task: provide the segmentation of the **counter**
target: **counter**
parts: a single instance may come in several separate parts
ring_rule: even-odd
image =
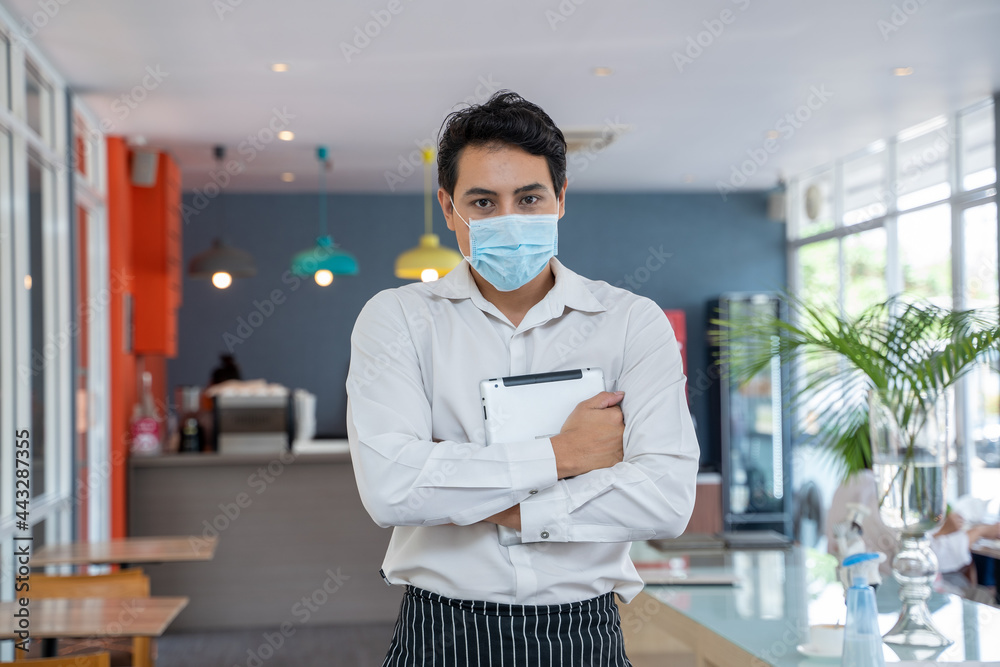
[[[253,454],[178,454],[131,459],[129,474],[129,534],[135,536],[219,534],[219,544],[214,561],[148,566],[153,595],[190,597],[190,603],[171,627],[172,631],[234,628],[277,627],[281,624],[394,623],[398,613],[403,588],[387,586],[378,574],[392,531],[377,527],[361,504],[346,440],[299,443],[292,452],[279,455]],[[691,529],[709,533],[721,527],[718,474],[699,475],[699,493]]]
[[[171,631],[264,627],[353,623],[395,622],[403,589],[385,585],[378,572],[392,531],[377,527],[364,509],[359,497],[346,441],[310,444],[283,455],[180,454],[151,458],[132,458],[129,473],[129,528],[131,536],[219,534],[219,545],[214,560],[206,562],[161,564],[147,567],[154,595],[190,597],[190,602],[171,627]]]

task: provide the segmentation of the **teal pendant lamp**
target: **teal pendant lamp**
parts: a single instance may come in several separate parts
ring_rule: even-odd
[[[304,277],[313,277],[317,284],[324,286],[330,285],[335,275],[357,275],[359,271],[357,260],[353,255],[337,246],[328,232],[327,219],[327,183],[326,174],[330,167],[327,148],[320,145],[317,149],[317,158],[320,164],[320,202],[319,211],[320,233],[314,246],[295,255],[292,260],[291,269],[293,274]]]

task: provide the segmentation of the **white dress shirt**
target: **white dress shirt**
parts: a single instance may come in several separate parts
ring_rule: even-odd
[[[687,525],[694,502],[699,450],[685,396],[685,380],[676,339],[663,311],[651,300],[574,273],[552,259],[555,285],[516,327],[479,292],[466,261],[437,282],[412,284],[378,293],[366,304],[354,327],[349,375],[347,422],[352,457],[362,502],[377,524],[394,528],[382,569],[388,583],[409,584],[452,598],[516,604],[555,604],[583,600],[614,591],[629,602],[643,587],[628,554],[631,541],[678,536]],[[624,462],[559,481],[550,439],[486,446],[479,381],[492,377],[582,368],[601,367],[609,391],[624,390]],[[497,525],[482,520],[520,502],[521,528],[510,546],[502,544]]]

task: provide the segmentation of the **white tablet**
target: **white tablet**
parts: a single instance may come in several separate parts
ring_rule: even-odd
[[[549,437],[559,433],[566,419],[578,404],[606,390],[603,372],[599,367],[487,379],[480,382],[480,388],[487,445],[528,440]]]

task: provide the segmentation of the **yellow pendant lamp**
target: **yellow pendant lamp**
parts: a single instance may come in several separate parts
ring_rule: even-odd
[[[455,250],[441,246],[439,237],[432,232],[432,183],[430,166],[434,159],[434,150],[430,147],[422,149],[425,180],[425,232],[420,238],[418,246],[404,252],[397,257],[395,268],[395,274],[398,278],[416,280],[426,282],[433,281],[446,274],[463,260],[463,256]]]

